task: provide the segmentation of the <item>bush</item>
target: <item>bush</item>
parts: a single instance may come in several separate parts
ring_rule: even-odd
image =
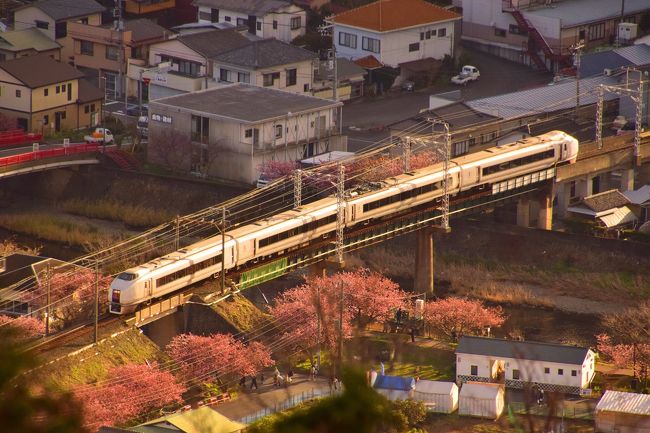
[[[165,210],[148,208],[144,206],[127,204],[108,199],[99,199],[94,201],[79,199],[71,199],[60,204],[59,207],[66,212],[91,218],[96,218],[122,222],[129,226],[141,228],[155,226],[167,222],[174,218],[173,214]]]
[[[398,413],[398,416],[404,420],[406,424],[404,430],[412,428],[424,421],[426,417],[426,410],[424,405],[422,402],[409,399],[405,400],[399,400],[392,402],[392,410]]]

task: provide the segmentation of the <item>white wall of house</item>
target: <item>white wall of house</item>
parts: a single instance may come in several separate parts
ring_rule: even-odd
[[[348,58],[353,60],[372,55],[386,65],[396,67],[402,63],[427,58],[441,59],[446,55],[453,55],[454,24],[456,20],[414,27],[407,29],[388,32],[377,32],[338,24],[334,24],[334,43],[336,44],[337,56]],[[379,51],[372,51],[372,44],[364,44],[364,38],[380,41]],[[426,37],[428,32],[429,38]]]
[[[298,36],[306,34],[306,12],[300,7],[292,5],[278,9],[278,10],[257,18],[255,29],[255,35],[266,38],[274,37],[285,42],[290,42]],[[219,9],[218,23],[229,23],[235,25],[241,25],[248,20],[249,16],[243,13],[225,9]],[[211,12],[212,8],[205,6],[199,6],[197,21],[200,23],[210,23]],[[296,28],[292,28],[292,18],[300,18],[300,25]]]
[[[495,373],[496,361],[503,361],[506,380],[517,380],[513,375],[515,369],[519,371],[519,380],[524,381],[584,388],[588,387],[595,370],[595,358],[591,350],[582,365],[568,364],[507,358],[497,358],[481,355],[458,353],[456,363],[456,375],[472,375],[472,366],[477,366],[477,372],[474,376],[494,378]]]
[[[217,81],[234,83],[235,82],[242,82],[258,86],[273,88],[301,94],[309,94],[313,85],[313,62],[308,60],[300,62],[256,70],[218,62],[213,62],[213,78]],[[278,73],[280,78],[274,80],[272,85],[265,85],[264,75]],[[287,81],[289,72],[295,68],[295,84],[290,85],[291,81]],[[221,74],[224,70],[225,76]]]
[[[149,65],[158,65],[167,57],[171,57],[175,59],[183,60],[199,64],[198,72],[197,76],[185,75],[179,71],[180,68],[178,63],[174,61],[169,72],[163,72],[157,73],[153,71],[145,72],[143,76],[149,78],[157,87],[167,87],[175,90],[188,92],[203,89],[209,87],[211,79],[207,76],[209,68],[207,61],[204,57],[177,40],[171,40],[151,45],[149,52]]]
[[[5,109],[25,112],[27,116],[31,111],[31,90],[15,78],[3,70],[0,70],[0,107]],[[16,91],[20,91],[20,97],[17,97]]]

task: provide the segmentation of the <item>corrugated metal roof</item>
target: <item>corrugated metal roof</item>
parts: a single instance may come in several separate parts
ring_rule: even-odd
[[[467,382],[462,385],[460,392],[460,398],[467,398],[493,399],[497,398],[503,385],[493,383],[473,382]]]
[[[626,206],[616,208],[614,212],[610,214],[601,216],[598,218],[609,228],[614,227],[632,222],[637,219],[636,215]]]
[[[573,0],[571,1],[555,2],[547,6],[542,6],[537,9],[528,11],[524,11],[524,15],[539,15],[539,16],[559,19],[563,28],[572,27],[580,24],[603,20],[620,16],[621,10],[621,5],[619,1],[607,0]],[[648,0],[625,0],[625,12],[627,15],[643,11],[649,8]]]
[[[650,183],[636,190],[632,191],[628,191],[623,193],[628,199],[631,203],[639,205],[644,204],[650,201]]]
[[[466,104],[477,111],[506,119],[510,119],[571,108],[575,106],[576,85],[574,80],[553,85],[549,85],[485,98],[470,100]],[[597,86],[601,84],[612,85],[619,84],[615,77],[599,76],[581,80],[580,85],[581,96],[580,101],[581,105],[588,105],[597,103]],[[619,97],[611,93],[605,93],[605,100],[613,100]]]
[[[457,385],[453,382],[436,381],[426,380],[421,380],[415,383],[415,388],[416,392],[428,394],[441,394],[448,395],[457,390]]]
[[[638,45],[633,45],[616,49],[615,52],[619,55],[631,62],[635,65],[640,66],[646,65],[650,64],[650,46],[645,44]]]
[[[584,347],[570,346],[557,344],[523,341],[516,341],[482,337],[470,336],[462,336],[456,350],[456,354],[471,354],[516,359],[534,360],[577,365],[582,365],[587,355],[589,349]]]
[[[409,377],[392,376],[382,375],[378,375],[374,384],[374,388],[381,389],[399,390],[406,391],[410,391],[414,386],[414,379]]]
[[[621,412],[625,413],[650,416],[650,395],[607,390],[596,406],[596,411],[604,411]]]

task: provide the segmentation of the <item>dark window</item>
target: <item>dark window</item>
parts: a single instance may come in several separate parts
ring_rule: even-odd
[[[418,43],[413,43],[409,44],[409,52],[419,51],[420,47],[419,41]]]
[[[88,55],[92,56],[93,54],[93,43],[90,41],[80,40],[80,54],[84,55]]]
[[[304,233],[311,232],[323,226],[336,222],[337,217],[335,214],[301,225],[303,226],[298,227],[282,232],[273,235],[259,240],[258,247],[261,248],[283,241],[287,239]]]
[[[563,369],[558,369],[558,375],[563,375],[564,371],[563,373]]]
[[[421,41],[424,40],[425,36],[425,33],[424,32],[420,32],[420,39]]]
[[[237,26],[247,26],[248,24],[248,20],[243,18],[237,18]]]
[[[211,21],[211,15],[209,12],[199,11],[198,18],[199,20],[206,21]]]
[[[261,31],[262,29],[262,23],[263,22],[259,21],[256,23],[256,27],[257,31]]]
[[[60,87],[58,84],[56,87],[56,94],[59,94],[60,92]]]
[[[518,25],[514,24],[510,24],[509,27],[509,31],[511,34],[524,35],[524,36],[527,35],[527,32],[521,29]]]
[[[156,282],[156,286],[159,287],[165,285],[182,278],[208,268],[215,266],[219,266],[219,271],[222,260],[222,255],[221,254],[194,264],[182,269],[157,279]]]
[[[544,369],[544,373],[546,374],[550,374],[550,368],[546,367]]]
[[[268,86],[273,86],[276,79],[279,80],[280,76],[280,72],[275,72],[273,73],[263,74],[263,86],[270,87]]]
[[[204,117],[192,115],[191,118],[191,140],[203,143],[208,143],[209,139],[209,119]]]
[[[507,33],[505,29],[497,28],[495,28],[494,31],[495,36],[502,37],[506,37],[506,33]]]
[[[246,129],[245,132],[245,138],[251,138],[253,134],[253,130],[251,129]]]
[[[48,115],[44,115],[43,118],[43,124],[45,125],[49,124],[49,117]]]
[[[84,24],[88,25],[89,19],[88,17],[84,17],[84,18],[79,19],[79,23]]]
[[[57,39],[62,38],[67,36],[67,23],[68,22],[64,21],[55,24],[55,38]]]
[[[433,30],[431,30],[431,36],[433,36],[431,37],[436,36],[437,32],[437,30],[435,29]]]
[[[195,77],[199,77],[200,69],[201,65],[198,63],[185,60],[178,60],[178,72],[183,75]]]
[[[297,81],[297,69],[293,68],[295,69],[292,69],[286,70],[286,87],[296,85]]]
[[[297,17],[292,17],[290,22],[290,26],[291,30],[296,30],[301,28],[301,17],[299,16]]]
[[[231,74],[229,70],[222,68],[220,68],[220,81],[225,82],[230,82],[230,76]]]
[[[85,105],[84,109],[84,113],[88,114],[90,111],[90,109],[89,105]]]
[[[127,273],[125,272],[118,275],[117,278],[118,279],[126,281],[130,281],[134,280],[137,276],[138,275],[131,273]]]
[[[577,375],[577,370],[571,370],[571,376],[576,377]]]
[[[429,30],[430,31],[426,31],[425,37],[426,39],[430,39],[431,37],[431,31]]]
[[[36,20],[35,23],[36,27],[40,29],[49,29],[49,23],[45,21]]]
[[[49,90],[50,89],[46,88],[44,90],[44,96],[48,96],[49,92]]]
[[[219,21],[219,9],[212,8],[210,14],[210,21],[214,23],[218,23]]]
[[[231,17],[229,16],[225,16],[224,19],[226,22],[231,22]]]
[[[446,28],[440,28],[442,29],[438,29],[437,34],[438,32],[438,37],[445,37],[446,35]]]
[[[304,92],[308,92],[309,90],[309,85],[310,84],[306,83],[305,82],[303,90]]]
[[[357,45],[357,37],[356,35],[344,32],[339,32],[339,45],[356,49]]]
[[[278,24],[277,20],[273,20],[272,26],[274,30],[278,28]]]
[[[362,37],[362,49],[366,51],[374,52],[375,53],[379,53],[380,51],[380,40],[378,39],[371,38],[367,37],[363,36],[365,37]]]
[[[90,106],[90,110],[91,112],[95,112],[96,108],[95,109],[95,104],[91,104]]]
[[[474,376],[478,376],[478,366],[476,365],[472,365],[470,366],[471,372],[470,374]]]
[[[281,125],[276,125],[275,128],[275,138],[277,139],[282,138],[282,134],[283,126]]]
[[[515,380],[519,380],[520,378],[520,371],[517,369],[513,369],[512,372],[512,379]]]
[[[67,85],[67,100],[70,101],[72,100],[72,85],[73,84],[69,83]]]
[[[543,160],[554,157],[555,151],[554,149],[549,149],[547,151],[530,155],[514,160],[504,162],[496,165],[485,167],[482,170],[482,175],[484,176],[496,173],[502,171],[509,170],[520,166],[534,163]]]
[[[21,90],[17,89],[16,88],[15,95],[18,98],[22,97],[21,96]]]
[[[398,202],[407,200],[416,197],[420,195],[429,193],[442,187],[441,182],[437,182],[437,183],[425,185],[387,197],[369,203],[363,204],[363,211],[366,212],[380,208]]]
[[[118,47],[114,46],[106,46],[105,57],[110,60],[118,60],[119,51]]]
[[[60,119],[64,120],[65,118],[66,120],[66,111],[61,111],[60,114]]]

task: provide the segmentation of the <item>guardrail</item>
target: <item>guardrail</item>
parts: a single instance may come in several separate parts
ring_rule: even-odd
[[[21,164],[49,158],[86,153],[97,152],[101,150],[101,145],[97,144],[78,144],[54,149],[42,150],[0,158],[0,167]]]

